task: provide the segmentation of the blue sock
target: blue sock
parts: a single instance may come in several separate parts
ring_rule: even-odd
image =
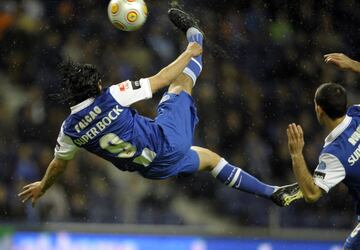
[[[191,59],[191,60],[183,72],[184,73],[190,77],[193,81],[193,85],[195,85],[196,80],[199,76],[202,70],[202,55],[199,56]],[[188,42],[196,42],[202,46],[203,44],[203,36],[201,32],[197,29],[193,27],[187,31],[187,38]]]
[[[275,191],[276,187],[274,186],[268,185],[260,181],[256,178],[247,173],[239,168],[231,165],[226,160],[222,158],[216,167],[211,172],[213,176],[226,185],[233,188],[253,194],[261,196],[261,197],[270,198],[271,194]]]

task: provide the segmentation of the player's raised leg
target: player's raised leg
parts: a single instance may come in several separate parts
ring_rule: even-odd
[[[200,171],[205,170],[210,171],[215,178],[227,185],[233,188],[271,199],[277,204],[281,206],[287,206],[294,200],[301,198],[301,193],[297,185],[293,185],[282,187],[278,187],[265,184],[241,169],[230,164],[214,152],[199,147],[190,148],[198,154],[199,162],[192,157],[185,157],[182,163],[184,173],[188,173],[196,170],[198,166]],[[193,86],[195,85],[196,81],[202,70],[202,55],[190,59],[191,60],[183,72],[170,86],[168,92],[178,94],[182,91],[186,91],[190,95]],[[198,27],[197,21],[188,14],[181,10],[174,8],[169,10],[168,14],[170,19],[174,24],[178,28],[186,34],[188,42],[196,42],[202,46],[203,44],[203,34]],[[180,119],[184,122],[182,128],[188,127],[190,132],[181,134],[193,134],[194,124],[185,121],[187,119]],[[197,120],[193,118],[187,120],[192,121]],[[187,156],[194,154],[190,151]],[[177,127],[178,132],[181,129]],[[184,114],[185,112],[178,113]],[[188,124],[192,126],[187,126]]]
[[[192,89],[195,84],[197,79],[202,71],[202,55],[195,57],[193,57],[181,75],[174,81],[170,84],[168,92],[173,93],[179,94],[181,91],[185,91],[191,95]],[[174,24],[178,28],[186,34],[187,41],[190,43],[195,42],[202,46],[203,44],[203,33],[198,27],[197,21],[188,14],[179,9],[171,8],[168,13],[170,19]]]
[[[298,199],[302,198],[302,194],[297,184],[280,187],[269,185],[262,182],[253,176],[241,169],[228,163],[224,158],[222,158],[217,154],[207,149],[193,146],[191,149],[197,153],[199,157],[199,171],[209,171],[217,179],[221,182],[230,187],[239,190],[273,200],[278,206],[288,206],[292,202]]]

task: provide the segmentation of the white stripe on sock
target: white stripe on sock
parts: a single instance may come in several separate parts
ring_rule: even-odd
[[[195,85],[197,77],[196,76],[193,72],[192,70],[187,67],[186,67],[183,72],[185,74],[189,76],[193,81],[193,86]]]
[[[241,172],[241,170],[240,169],[236,169],[236,171],[235,175],[232,180],[228,185],[229,187],[233,187],[233,186],[236,182],[238,179]]]
[[[228,162],[223,158],[221,158],[219,162],[215,168],[211,171],[211,174],[216,178],[221,171]]]
[[[240,187],[243,175],[239,177],[241,178],[240,179],[238,183],[235,187],[235,189],[239,189],[239,187]],[[241,169],[240,170],[241,172]]]
[[[200,70],[201,72],[202,70],[202,65],[197,61],[193,58],[190,59],[194,62],[199,66]]]

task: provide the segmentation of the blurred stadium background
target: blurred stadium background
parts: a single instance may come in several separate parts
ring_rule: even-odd
[[[315,205],[300,202],[287,209],[276,208],[271,202],[229,189],[206,174],[199,174],[192,177],[162,181],[145,180],[135,174],[122,173],[102,160],[87,153],[80,154],[70,165],[62,179],[44,196],[35,209],[21,203],[16,195],[22,185],[40,179],[53,155],[53,149],[61,123],[68,113],[68,107],[58,103],[55,97],[58,90],[57,64],[67,58],[97,65],[104,74],[104,82],[110,84],[151,75],[175,58],[185,46],[184,36],[174,29],[166,17],[169,1],[147,0],[150,13],[147,23],[141,30],[131,33],[120,32],[111,26],[106,11],[108,0],[61,0],[57,1],[25,0],[0,0],[0,249],[33,250],[124,249],[128,250],[173,249],[209,250],[256,249],[262,250],[285,249],[340,249],[341,242],[354,226],[355,218],[351,201],[341,185]],[[322,55],[331,52],[344,52],[359,60],[360,29],[360,2],[355,0],[342,1],[338,0],[269,1],[183,0],[184,7],[200,19],[208,40],[218,45],[205,50],[205,64],[203,73],[197,84],[195,96],[201,121],[197,129],[196,144],[208,147],[265,181],[279,185],[294,182],[286,143],[285,130],[288,123],[294,121],[302,123],[306,136],[306,158],[311,169],[315,168],[325,134],[317,124],[313,109],[313,96],[315,88],[322,82],[335,81],[344,83],[349,90],[352,103],[359,102],[359,77],[354,74],[341,72],[322,63]],[[160,94],[152,100],[140,104],[136,107],[143,114],[153,116]]]

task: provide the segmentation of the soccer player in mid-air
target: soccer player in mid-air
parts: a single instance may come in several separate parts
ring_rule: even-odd
[[[24,203],[30,199],[33,205],[46,191],[64,171],[68,163],[72,159],[79,148],[83,148],[111,162],[119,169],[125,171],[136,171],[145,178],[156,179],[164,179],[174,176],[191,174],[197,171],[210,171],[214,177],[230,187],[273,200],[278,206],[287,206],[293,201],[301,198],[301,193],[297,184],[280,187],[265,184],[241,169],[232,165],[215,153],[207,149],[192,146],[194,130],[198,120],[193,99],[191,95],[193,87],[202,70],[202,56],[203,34],[199,29],[196,21],[184,12],[178,9],[171,9],[168,14],[173,24],[185,33],[189,43],[186,50],[172,63],[153,76],[135,81],[125,81],[104,89],[97,69],[91,65],[68,62],[61,66],[63,95],[71,106],[71,113],[63,123],[57,141],[54,158],[49,165],[42,180],[25,186],[19,195]],[[151,98],[153,93],[169,85],[168,91],[164,95],[157,109],[157,117],[153,120],[140,115],[129,105],[141,100]]]
[[[346,91],[341,85],[333,83],[324,83],[316,90],[315,97],[315,110],[319,123],[327,129],[330,133],[325,139],[325,144],[319,156],[319,163],[315,171],[313,177],[309,172],[302,152],[304,145],[303,131],[300,125],[290,124],[287,131],[289,151],[292,159],[293,171],[304,197],[307,202],[316,202],[321,196],[342,181],[348,188],[349,192],[353,197],[356,204],[356,213],[360,221],[360,119],[360,106],[356,105],[348,108]],[[360,63],[340,53],[334,53],[325,55],[325,62],[334,64],[344,70],[349,70],[360,73]],[[347,239],[344,245],[344,250],[351,250],[360,249],[360,237],[359,233],[360,227],[360,222]]]

